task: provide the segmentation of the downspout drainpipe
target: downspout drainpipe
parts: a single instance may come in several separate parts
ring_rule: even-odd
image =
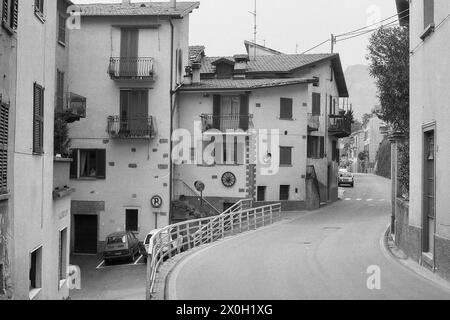
[[[171,62],[170,71],[170,134],[169,141],[170,145],[169,160],[169,173],[170,171],[169,178],[169,218],[169,224],[173,223],[172,222],[173,214],[172,210],[173,188],[173,163],[172,154],[173,144],[172,140],[173,128],[174,104],[174,94],[177,92],[173,90],[173,73],[174,69],[173,65],[174,59],[173,57],[174,53],[174,27],[172,19],[168,19],[171,27],[171,41],[170,64]]]

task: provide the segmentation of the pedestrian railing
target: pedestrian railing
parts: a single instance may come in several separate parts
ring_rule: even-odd
[[[256,229],[269,225],[281,220],[281,204],[277,204],[269,205],[255,208],[243,209],[222,214],[218,216],[188,221],[167,226],[154,235],[149,246],[152,251],[148,253],[147,266],[147,299],[150,300],[155,287],[155,283],[158,270],[165,260],[185,251],[190,250],[205,244],[209,244],[229,236]],[[247,203],[243,200],[241,204]]]

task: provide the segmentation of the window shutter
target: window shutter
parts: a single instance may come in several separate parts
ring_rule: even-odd
[[[0,100],[0,194],[7,193],[7,185],[8,163],[8,141],[9,119],[9,105],[5,104],[1,104]]]
[[[428,27],[430,24],[434,23],[434,0],[424,0],[424,29]]]
[[[319,115],[320,117],[321,111],[321,104],[320,106],[321,101],[321,97],[320,93],[313,93],[312,96],[312,114],[315,115]]]
[[[221,96],[219,95],[214,95],[213,100],[213,128],[216,129],[220,129],[220,120],[221,102]]]
[[[34,83],[34,90],[33,113],[33,152],[37,154],[43,154],[43,117],[44,95],[44,88],[36,83]]]
[[[292,163],[292,148],[288,147],[280,147],[280,165],[291,165]]]
[[[3,0],[3,2],[2,0],[3,4],[2,8],[3,6],[2,16],[2,20],[6,22],[8,21],[8,15],[9,5],[8,7],[9,1],[7,0]]]
[[[324,137],[320,137],[320,158],[324,158],[325,156],[325,139]]]
[[[11,28],[15,30],[16,28],[17,30],[18,22],[18,0],[12,0],[13,4],[13,7],[11,15]],[[7,0],[6,1],[7,3]]]
[[[329,114],[334,114],[333,111],[333,99],[331,94],[329,97]]]
[[[97,150],[96,152],[96,156],[97,174],[97,178],[100,179],[105,179],[106,177],[106,150],[102,149],[104,150]]]
[[[65,43],[66,33],[66,20],[64,16],[60,14],[59,17],[59,25],[58,40],[63,43]]]
[[[283,119],[292,119],[293,115],[293,99],[287,98],[281,98],[280,101],[280,118]]]
[[[239,128],[245,131],[249,130],[249,96],[247,95],[241,95],[240,100],[240,111]]]
[[[77,149],[72,149],[72,161],[70,167],[70,179],[77,179],[78,177],[78,154],[79,150]]]

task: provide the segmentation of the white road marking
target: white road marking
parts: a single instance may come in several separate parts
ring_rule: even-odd
[[[141,256],[136,260],[137,261],[133,264],[136,265],[140,262],[139,261],[143,258],[143,255],[139,255]]]
[[[381,199],[378,201],[382,202],[386,200],[385,199]]]
[[[351,198],[346,198],[345,201],[351,201]]]
[[[100,269],[105,263],[104,259],[96,268],[96,269]]]
[[[369,202],[373,201],[373,199],[367,199],[368,203]]]
[[[361,200],[363,199],[360,198],[356,199],[356,201],[363,201]]]

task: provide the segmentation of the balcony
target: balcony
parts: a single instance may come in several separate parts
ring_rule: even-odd
[[[329,125],[328,127],[329,135],[334,136],[338,138],[342,138],[349,137],[351,134],[351,127],[352,123],[350,118],[344,115],[329,115]]]
[[[110,137],[114,139],[151,139],[155,137],[156,133],[152,117],[142,117],[128,118],[117,116],[108,116],[108,122],[107,131]]]
[[[57,103],[56,114],[62,118],[68,123],[72,123],[78,121],[82,118],[86,118],[86,113],[87,99],[80,95],[70,92],[63,94],[65,96],[57,97]]]
[[[308,114],[308,125],[307,123],[308,128],[308,132],[310,132],[319,131],[320,125],[320,116],[318,115]]]
[[[109,72],[111,79],[116,80],[123,80],[146,81],[153,81],[153,58],[147,57],[138,57],[131,58],[115,57],[110,58]]]
[[[209,130],[214,129],[224,132],[231,130],[243,130],[245,133],[249,128],[253,128],[253,121],[252,123],[253,115],[251,114],[246,115],[232,114],[224,114],[220,115],[206,114],[201,114],[202,126],[202,132],[205,132]]]

